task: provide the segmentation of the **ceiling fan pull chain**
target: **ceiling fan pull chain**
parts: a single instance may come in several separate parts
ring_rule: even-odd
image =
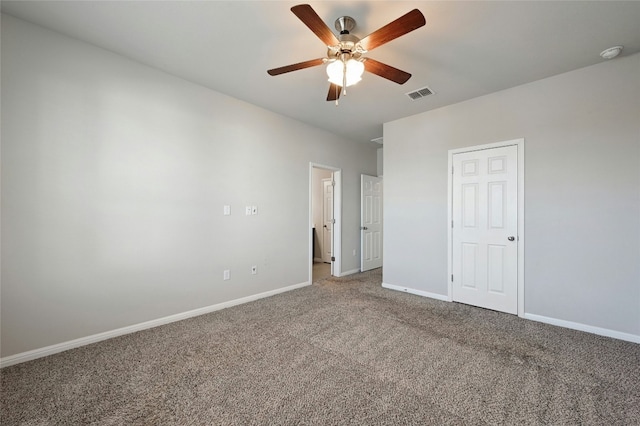
[[[343,67],[343,94],[345,97],[347,93],[346,89],[347,85],[347,63],[345,59],[346,54],[345,56],[343,53],[342,57]]]

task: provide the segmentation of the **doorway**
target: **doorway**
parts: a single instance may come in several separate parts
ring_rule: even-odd
[[[341,266],[341,169],[330,166],[310,163],[309,192],[310,196],[309,221],[310,235],[309,250],[309,282],[314,282],[332,276],[340,276]]]
[[[449,299],[455,301],[485,308],[520,315],[524,315],[524,203],[524,139],[449,151],[449,274]]]

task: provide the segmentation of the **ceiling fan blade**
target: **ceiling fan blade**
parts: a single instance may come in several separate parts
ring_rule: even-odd
[[[359,45],[367,51],[371,50],[410,32],[420,27],[425,25],[426,21],[423,15],[418,9],[415,9],[370,34],[361,40]]]
[[[339,99],[342,88],[336,84],[330,83],[330,85],[327,97],[327,101],[335,101]]]
[[[334,46],[340,43],[339,41],[330,29],[318,15],[310,5],[306,4],[300,4],[302,5],[297,5],[291,8],[291,11],[313,32],[328,46]]]
[[[411,74],[380,62],[370,58],[366,58],[364,62],[365,70],[369,72],[395,82],[399,84],[403,84],[411,78]]]
[[[315,66],[322,65],[324,62],[324,58],[315,59],[302,62],[281,67],[277,68],[271,69],[267,71],[269,75],[273,76],[282,74]]]

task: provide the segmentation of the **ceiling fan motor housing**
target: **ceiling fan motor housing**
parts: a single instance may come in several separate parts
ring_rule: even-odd
[[[354,29],[356,25],[356,21],[352,17],[346,16],[342,16],[335,20],[334,25],[337,31],[341,34],[348,33]]]
[[[356,21],[352,18],[348,16],[343,16],[335,20],[335,27],[340,33],[338,37],[337,37],[340,43],[335,46],[330,46],[328,52],[328,57],[337,59],[342,58],[343,60],[351,58],[358,59],[361,55],[361,51],[357,46],[361,39],[349,32],[354,29],[356,25]]]

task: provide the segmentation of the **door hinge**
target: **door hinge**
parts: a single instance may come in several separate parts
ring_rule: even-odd
[[[454,228],[454,222],[452,219],[451,224],[451,228]]]
[[[333,218],[331,221],[332,224],[335,224],[336,222],[335,218],[334,220]]]
[[[335,181],[332,181],[331,184],[334,188],[336,183],[335,182]]]
[[[452,165],[451,172],[452,176],[454,173],[454,168]]]
[[[454,277],[452,273],[451,278],[452,283],[454,281]]]
[[[332,263],[333,262],[335,261],[335,257],[333,255],[331,258]]]

